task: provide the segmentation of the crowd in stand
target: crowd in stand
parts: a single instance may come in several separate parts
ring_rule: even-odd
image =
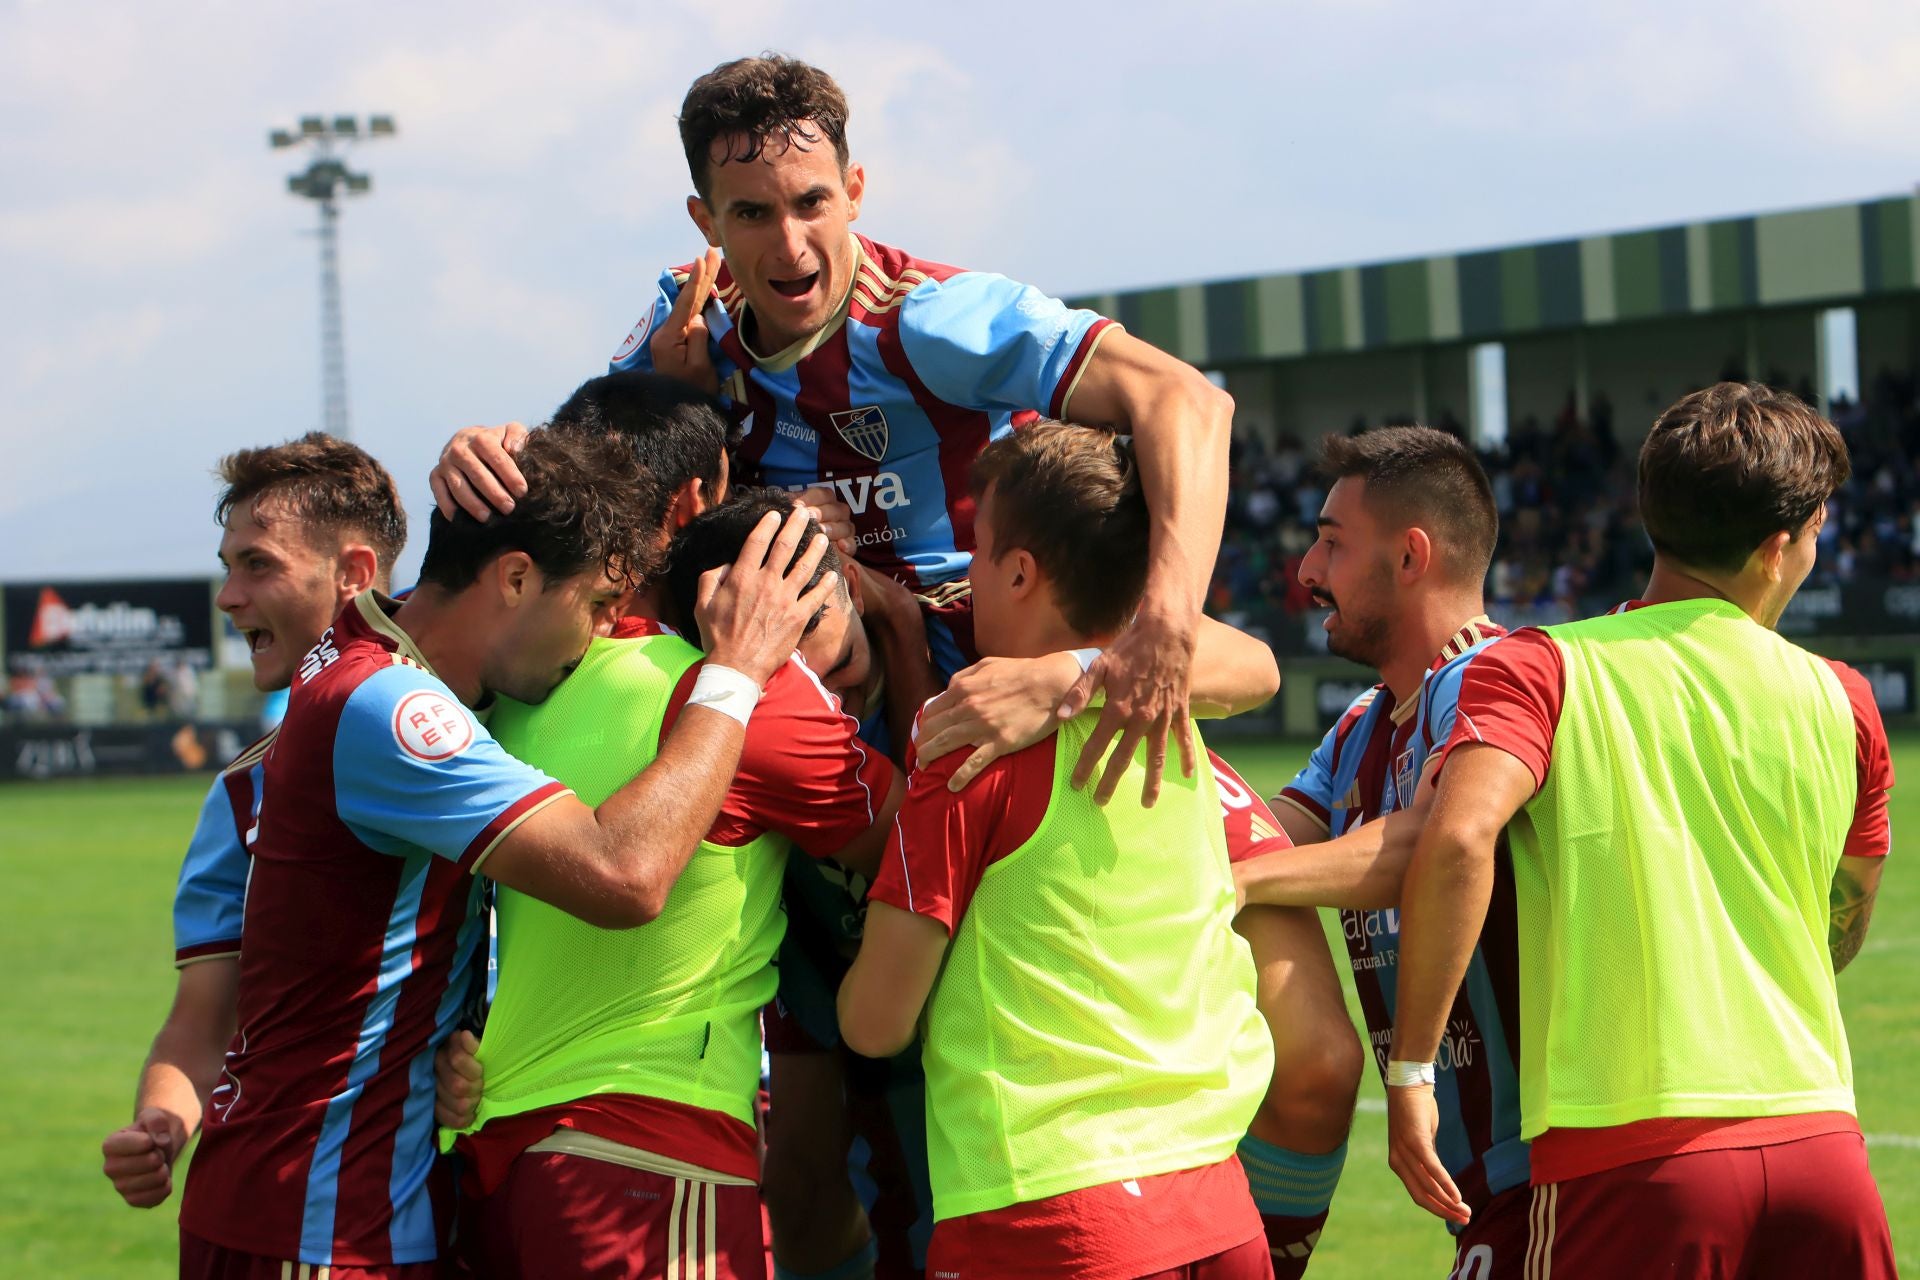
[[[1571,396],[1549,424],[1528,415],[1510,428],[1505,444],[1479,452],[1493,487],[1502,526],[1486,595],[1496,614],[1539,621],[1586,616],[1633,596],[1644,583],[1652,554],[1635,511],[1634,448],[1620,443],[1610,402],[1597,396],[1583,417]],[[1830,413],[1852,451],[1853,476],[1832,501],[1811,586],[1865,580],[1920,581],[1920,387],[1913,376],[1881,372],[1860,401],[1835,400]],[[1231,490],[1226,525],[1209,603],[1210,612],[1257,623],[1310,611],[1314,606],[1298,579],[1299,563],[1315,539],[1315,520],[1327,493],[1313,467],[1314,452],[1296,436],[1284,433],[1271,445],[1249,432],[1233,441]],[[1445,412],[1434,425],[1466,438],[1465,429]]]

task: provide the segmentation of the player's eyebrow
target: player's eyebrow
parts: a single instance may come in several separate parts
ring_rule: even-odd
[[[728,203],[727,212],[735,214],[746,212],[764,211],[769,207],[766,202],[740,198],[736,198]]]
[[[1323,515],[1317,517],[1316,523],[1317,527],[1324,528],[1337,528],[1342,527],[1341,522],[1336,519]]]

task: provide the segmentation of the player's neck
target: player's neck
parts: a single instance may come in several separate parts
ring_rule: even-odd
[[[1640,599],[1649,606],[1698,599],[1720,599],[1733,604],[1764,625],[1770,583],[1744,571],[1734,575],[1712,575],[1680,565],[1656,553],[1653,569]]]
[[[433,671],[467,707],[479,705],[486,692],[480,675],[483,667],[483,643],[489,630],[478,618],[469,602],[472,593],[448,594],[429,584],[423,584],[404,602],[391,621],[405,631]]]
[[[1402,616],[1394,638],[1394,650],[1391,659],[1379,668],[1382,680],[1394,695],[1397,704],[1403,704],[1416,695],[1425,677],[1447,643],[1473,619],[1485,615],[1484,598],[1477,593],[1449,593],[1429,597]]]
[[[1035,658],[1082,648],[1106,648],[1115,637],[1089,635],[1071,627],[1057,609],[1048,604],[1038,604],[1029,608],[1007,628],[1008,634],[999,637],[991,656],[1014,658]]]
[[[685,631],[694,625],[692,619],[680,619],[671,609],[666,593],[655,583],[649,580],[648,584],[637,588],[633,593],[624,616],[640,618],[670,626]]]

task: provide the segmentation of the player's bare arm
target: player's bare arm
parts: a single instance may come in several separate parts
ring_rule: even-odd
[[[1482,928],[1491,898],[1496,845],[1502,829],[1536,791],[1536,781],[1525,763],[1497,747],[1468,743],[1452,751],[1407,871],[1401,899],[1401,951],[1392,1062],[1431,1063],[1435,1060],[1448,1015]],[[1471,1214],[1437,1153],[1438,1113],[1431,1084],[1398,1084],[1388,1079],[1389,1163],[1417,1204],[1440,1217],[1465,1224]]]
[[[1838,974],[1847,967],[1858,953],[1866,937],[1884,863],[1884,858],[1843,856],[1836,871],[1830,895],[1829,946],[1834,972]]]
[[[1102,338],[1063,410],[1069,420],[1108,426],[1132,435],[1152,523],[1148,579],[1137,618],[1076,684],[1066,700],[1075,715],[1104,687],[1108,699],[1097,727],[1076,764],[1072,783],[1082,787],[1117,733],[1123,738],[1095,792],[1098,801],[1108,799],[1140,739],[1149,741],[1146,803],[1157,800],[1169,733],[1178,741],[1183,772],[1190,777],[1196,765],[1186,724],[1198,621],[1216,557],[1224,518],[1233,401],[1190,366],[1123,332],[1111,331]]]
[[[922,758],[937,759],[964,746],[976,748],[949,781],[949,789],[958,793],[994,760],[1038,742],[1069,718],[1069,694],[1083,675],[1075,655],[1063,652],[1030,659],[989,657],[960,672],[920,716]],[[1204,616],[1199,619],[1189,710],[1198,718],[1222,718],[1253,709],[1273,697],[1280,685],[1280,672],[1270,648],[1251,636]],[[1157,786],[1158,773],[1149,771],[1148,786]]]
[[[154,1207],[168,1198],[172,1188],[172,1166],[197,1131],[206,1102],[218,1079],[235,1028],[239,962],[233,957],[223,956],[186,965],[180,972],[174,1002],[155,1039],[139,1080],[132,1123],[109,1135],[102,1143],[103,1171],[125,1201],[135,1207]]]
[[[684,709],[654,762],[595,810],[567,795],[530,815],[475,867],[494,879],[605,928],[633,928],[657,918],[673,885],[717,815],[737,765],[746,730],[727,712],[696,703]],[[837,575],[826,573],[811,590],[802,590],[827,547],[826,539],[816,533],[797,562],[793,557],[811,520],[798,508],[783,521],[771,512],[748,538],[735,565],[703,575],[696,610],[709,665],[731,668],[761,687],[790,656],[807,621],[837,587]]]
[[[945,926],[935,919],[908,912],[881,901],[870,904],[859,952],[838,992],[837,1007],[842,1037],[854,1052],[873,1058],[889,1058],[911,1046],[922,1013],[940,969],[950,939]]]
[[[1309,831],[1310,839],[1294,839],[1295,848],[1278,848],[1233,865],[1236,887],[1245,906],[1319,906],[1367,910],[1400,906],[1406,871],[1433,800],[1437,763],[1430,760],[1411,805],[1331,839],[1308,815],[1290,806],[1276,814],[1291,837],[1295,823]]]

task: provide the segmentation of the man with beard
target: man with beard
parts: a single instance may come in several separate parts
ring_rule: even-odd
[[[1295,846],[1322,846],[1294,851],[1281,846],[1236,868],[1248,904],[1338,906],[1373,1055],[1385,1075],[1397,986],[1399,876],[1412,847],[1374,819],[1409,810],[1397,829],[1420,822],[1433,791],[1427,753],[1446,739],[1460,680],[1453,660],[1504,633],[1483,615],[1483,584],[1497,535],[1497,515],[1486,475],[1466,445],[1446,433],[1422,427],[1394,427],[1325,440],[1321,466],[1331,485],[1319,519],[1320,537],[1301,564],[1300,580],[1329,612],[1325,626],[1330,651],[1378,670],[1383,680],[1357,697],[1326,735],[1305,768],[1275,797],[1275,813]],[[1443,1159],[1473,1209],[1472,1223],[1458,1234],[1456,1274],[1482,1280],[1521,1274],[1527,1237],[1527,1151],[1521,1142],[1512,1020],[1515,940],[1509,886],[1473,950],[1472,975],[1448,1012],[1448,1042],[1459,1050],[1438,1065]],[[1257,1124],[1240,1153],[1264,1214],[1285,1218],[1324,1213],[1332,1181],[1314,1182],[1316,1170],[1293,1153],[1265,1147]]]

